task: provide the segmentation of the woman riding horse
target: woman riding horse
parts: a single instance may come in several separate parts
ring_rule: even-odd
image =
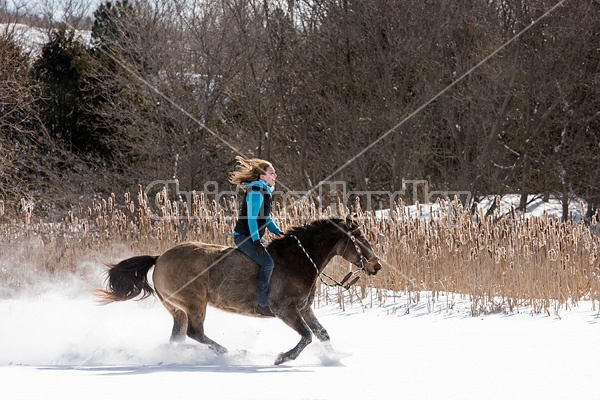
[[[208,346],[218,353],[227,352],[226,348],[207,337],[204,331],[204,321],[208,304],[225,311],[256,317],[256,304],[258,300],[257,281],[260,267],[240,251],[228,247],[198,242],[189,242],[176,245],[159,256],[138,256],[124,260],[108,269],[107,289],[99,293],[105,302],[129,300],[139,296],[146,297],[155,293],[173,317],[172,342],[178,343],[184,341],[187,336]],[[327,345],[330,339],[327,332],[317,319],[311,307],[315,296],[319,275],[333,257],[340,256],[357,266],[359,270],[374,276],[382,267],[355,220],[331,218],[316,221],[304,226],[293,228],[283,237],[273,240],[267,247],[275,263],[270,284],[270,306],[276,316],[301,335],[301,339],[294,348],[278,355],[275,365],[296,359],[300,353],[312,340],[312,333]],[[154,287],[150,286],[147,274],[154,265],[153,280]]]
[[[263,316],[274,317],[269,305],[269,286],[274,264],[272,257],[263,245],[265,228],[277,235],[282,235],[283,233],[270,216],[272,201],[272,195],[277,175],[271,163],[260,159],[252,159],[248,160],[239,156],[235,158],[238,163],[237,169],[230,176],[230,182],[239,186],[246,192],[241,206],[238,219],[233,233],[235,246],[260,266],[257,285],[258,293],[258,304],[255,311]]]

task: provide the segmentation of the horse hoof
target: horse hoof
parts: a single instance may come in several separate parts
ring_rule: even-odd
[[[212,346],[210,347],[215,353],[220,354],[224,354],[228,353],[228,352],[227,348],[220,346]]]
[[[285,356],[285,353],[280,353],[277,357],[275,361],[274,365],[279,365],[283,363],[289,359]]]

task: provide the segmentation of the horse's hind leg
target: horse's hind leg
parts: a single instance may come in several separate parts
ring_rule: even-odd
[[[161,301],[163,305],[169,312],[172,316],[174,321],[171,335],[170,342],[175,343],[180,343],[185,340],[186,334],[188,327],[188,319],[187,315],[184,311],[168,302],[164,300],[162,296],[157,292],[158,296]]]
[[[173,307],[175,309],[171,313],[173,317],[174,323],[171,336],[170,341],[174,343],[180,343],[185,340],[186,334],[188,327],[188,319],[187,315],[183,310],[177,309]]]
[[[187,335],[192,339],[206,345],[217,353],[221,354],[223,353],[227,353],[227,349],[209,338],[204,333],[204,326],[203,328],[206,312],[206,303],[191,307],[188,310],[188,317],[189,319],[187,331]]]

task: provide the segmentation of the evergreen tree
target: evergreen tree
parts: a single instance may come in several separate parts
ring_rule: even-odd
[[[151,70],[151,65],[146,54],[148,43],[155,44],[159,43],[161,39],[156,33],[144,26],[144,12],[148,10],[146,6],[136,3],[135,7],[126,0],[121,0],[114,3],[108,1],[98,7],[94,14],[95,19],[92,28],[92,48],[99,59],[104,59],[103,63],[113,71],[117,73],[117,63],[122,62],[140,74],[144,75]]]
[[[111,44],[116,45],[123,45],[128,34],[123,29],[123,24],[133,13],[133,9],[127,0],[120,0],[114,3],[110,1],[100,5],[94,13],[94,22],[92,28],[92,43],[95,48],[99,48],[105,51],[111,49]]]
[[[52,33],[50,41],[43,47],[41,56],[34,65],[34,75],[42,85],[44,93],[40,106],[46,127],[52,136],[61,141],[69,148],[77,154],[95,154],[104,152],[102,144],[94,134],[93,128],[89,122],[88,108],[85,103],[82,87],[83,76],[90,67],[90,58],[84,46],[75,38],[75,34],[63,25]]]

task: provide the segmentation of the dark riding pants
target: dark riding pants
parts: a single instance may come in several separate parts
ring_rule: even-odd
[[[274,261],[268,252],[265,247],[263,256],[258,254],[261,245],[253,243],[252,239],[250,237],[242,235],[234,235],[234,241],[238,249],[240,250],[260,266],[258,277],[258,303],[262,306],[269,306],[269,290],[270,280],[274,266]]]

